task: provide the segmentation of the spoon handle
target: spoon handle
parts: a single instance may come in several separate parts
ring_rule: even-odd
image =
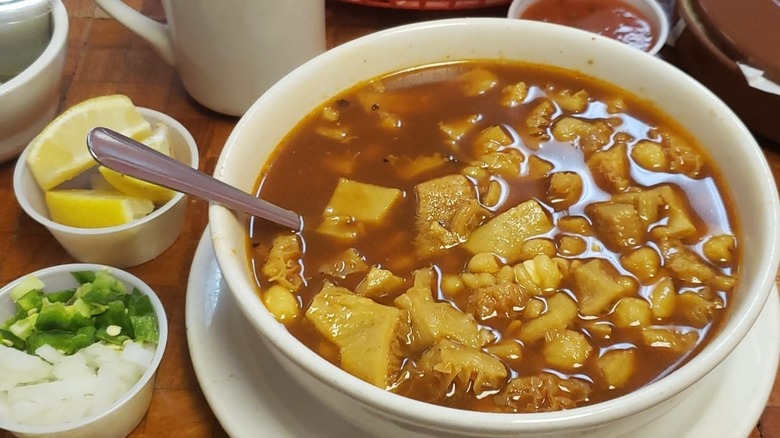
[[[98,127],[91,129],[87,137],[87,145],[91,154],[100,164],[123,174],[217,203],[267,220],[297,230],[302,229],[302,220],[299,215],[244,192],[228,184],[190,167],[122,134],[107,128]]]

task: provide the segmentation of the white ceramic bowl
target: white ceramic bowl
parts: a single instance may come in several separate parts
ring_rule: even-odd
[[[9,423],[0,418],[0,430],[6,430],[19,437],[42,438],[87,437],[116,438],[125,437],[138,425],[148,410],[153,392],[156,373],[164,353],[167,342],[168,332],[167,318],[162,304],[152,289],[139,278],[125,271],[103,265],[77,263],[50,267],[22,276],[4,286],[0,291],[0,320],[4,321],[14,313],[14,305],[9,296],[9,291],[24,278],[31,275],[41,279],[46,286],[45,291],[53,291],[68,288],[77,287],[78,283],[70,273],[80,271],[94,271],[108,269],[114,277],[123,282],[130,292],[135,287],[142,293],[149,296],[157,317],[159,336],[159,341],[151,364],[139,379],[124,396],[109,406],[102,412],[80,420],[65,424],[44,426]]]
[[[60,104],[62,76],[66,52],[69,24],[67,11],[60,0],[53,0],[51,13],[52,27],[51,40],[40,56],[28,67],[5,83],[0,84],[0,163],[18,155],[31,140],[56,116]]]
[[[622,0],[627,4],[634,7],[647,18],[657,33],[657,39],[653,45],[645,51],[652,55],[656,55],[663,47],[669,36],[670,27],[668,18],[666,13],[657,0]],[[509,7],[507,17],[513,19],[517,19],[531,6],[543,0],[513,0]]]
[[[26,163],[28,150],[24,150],[16,163],[13,183],[16,197],[23,210],[32,218],[46,227],[72,257],[81,262],[99,263],[119,267],[128,267],[144,263],[158,256],[171,246],[178,237],[182,229],[187,205],[187,196],[177,192],[172,199],[143,218],[121,225],[110,227],[89,229],[62,225],[51,220],[46,205],[43,192],[34,179]],[[186,128],[173,118],[160,112],[144,108],[138,108],[142,114],[154,127],[158,122],[168,126],[173,157],[194,168],[198,168],[199,156],[197,146],[192,136]]]
[[[567,411],[532,414],[498,414],[456,410],[415,401],[382,390],[349,375],[305,347],[267,312],[256,292],[253,272],[247,261],[247,236],[245,219],[220,206],[212,205],[209,212],[211,236],[222,275],[245,315],[289,373],[309,392],[348,420],[378,436],[589,437],[612,437],[635,430],[666,412],[685,399],[699,381],[717,366],[741,341],[755,321],[770,292],[778,266],[778,226],[780,205],[773,176],[757,143],[733,112],[711,92],[677,69],[655,57],[606,38],[582,38],[582,31],[535,21],[488,18],[469,18],[419,23],[375,33],[330,50],[292,72],[261,97],[240,120],[228,140],[215,169],[215,177],[251,193],[261,169],[275,147],[299,121],[322,102],[355,85],[383,74],[415,66],[462,59],[499,59],[522,60],[575,70],[611,83],[647,99],[677,121],[709,149],[735,199],[734,206],[740,217],[744,252],[739,284],[730,303],[730,313],[723,327],[697,356],[667,377],[623,397]]]

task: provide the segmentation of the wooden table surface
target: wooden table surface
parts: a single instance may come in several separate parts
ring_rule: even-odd
[[[167,113],[185,125],[193,135],[199,147],[201,170],[211,173],[223,145],[238,119],[217,114],[200,106],[187,95],[175,73],[140,39],[97,8],[93,0],[63,0],[71,20],[61,102],[61,110],[94,96],[118,93],[126,94],[138,105]],[[169,250],[153,261],[128,270],[150,284],[159,294],[167,310],[170,334],[166,353],[160,367],[149,412],[131,437],[222,437],[227,436],[212,413],[201,391],[190,361],[185,328],[185,295],[190,266],[199,240],[207,224],[207,204],[200,200],[191,200],[184,232]],[[0,217],[0,248],[5,255],[0,262],[0,282],[6,282],[32,271],[53,265],[74,261],[45,229],[24,214],[15,200],[12,188],[13,161],[0,165],[0,202],[4,209]],[[399,11],[359,6],[327,0],[327,34],[329,47],[382,28],[420,20],[468,15],[504,16],[506,7],[456,12]],[[780,438],[780,385],[776,384],[758,425],[750,437]],[[128,4],[155,19],[164,20],[164,14],[159,0],[127,0]],[[764,144],[767,157],[776,175],[780,175],[780,146]],[[0,438],[11,437],[9,433],[0,431]]]

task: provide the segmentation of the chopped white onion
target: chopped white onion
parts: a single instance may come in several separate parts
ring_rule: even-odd
[[[75,354],[70,356],[65,356],[58,362],[54,364],[52,371],[53,375],[58,379],[75,379],[87,377],[95,377],[95,370],[87,366],[85,357],[79,354]]]
[[[122,354],[122,359],[127,362],[135,364],[141,369],[146,369],[152,362],[154,355],[154,350],[149,350],[139,343],[130,343],[124,347]]]
[[[27,385],[21,385],[8,390],[9,402],[13,404],[25,400],[29,400],[43,404],[59,400],[63,400],[95,392],[96,380],[94,377],[46,381]]]
[[[65,355],[50,345],[48,344],[42,344],[35,352],[35,354],[53,365],[58,363]]]
[[[0,391],[7,390],[21,384],[38,381],[46,378],[50,375],[52,366],[41,358],[0,344]]]
[[[0,421],[32,425],[51,425],[77,421],[88,416],[105,411],[124,395],[140,378],[152,362],[155,346],[132,342],[127,342],[123,350],[99,343],[94,344],[68,356],[46,345],[36,350],[37,356],[0,345]]]

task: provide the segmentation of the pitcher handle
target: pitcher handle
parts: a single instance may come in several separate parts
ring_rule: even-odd
[[[136,34],[148,42],[163,59],[171,65],[175,65],[175,59],[171,43],[167,33],[167,26],[149,18],[124,3],[120,0],[95,0],[99,7],[119,22]]]

